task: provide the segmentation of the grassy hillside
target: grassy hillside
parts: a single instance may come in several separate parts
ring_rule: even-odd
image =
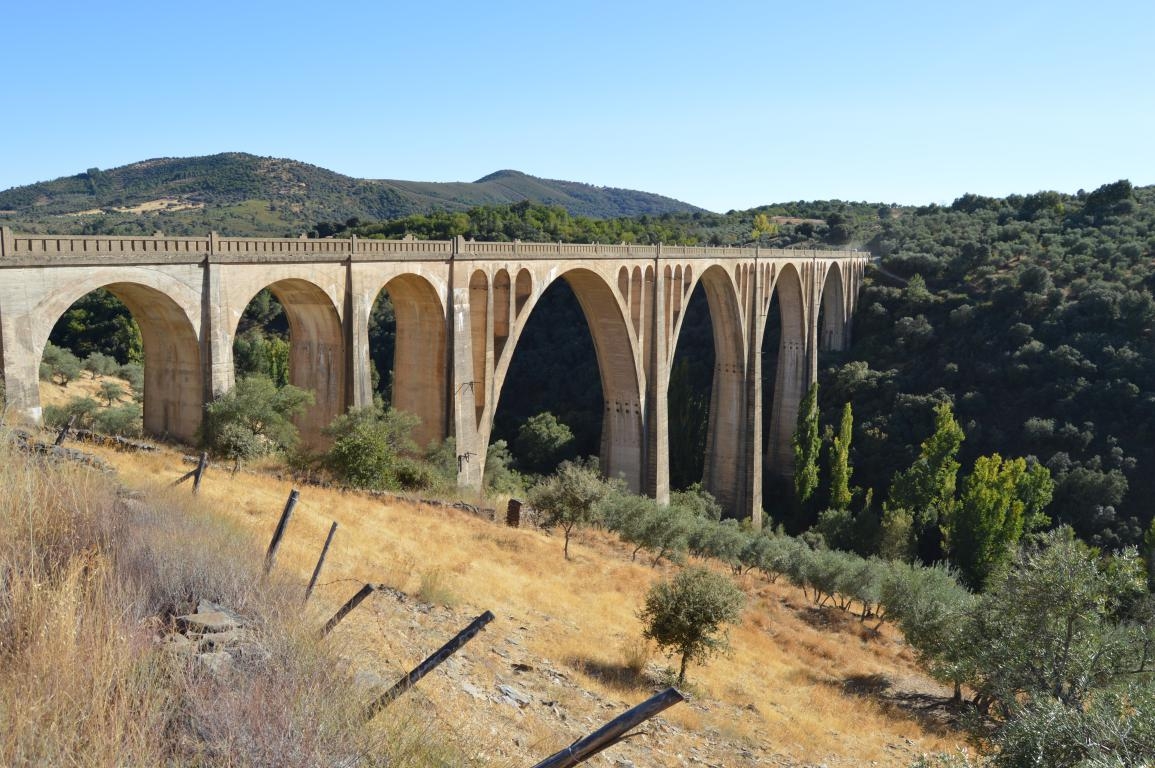
[[[125,513],[107,479],[77,468],[47,469],[5,451],[0,510],[6,568],[28,556],[23,542],[56,542],[56,570],[38,576],[54,611],[46,632],[25,635],[18,655],[7,654],[0,678],[0,717],[13,724],[0,744],[4,764],[62,763],[86,753],[86,765],[128,760],[221,766],[227,748],[231,765],[332,763],[343,755],[339,734],[394,766],[515,766],[540,760],[656,690],[668,661],[640,644],[639,609],[645,589],[666,571],[630,562],[628,550],[607,533],[587,532],[572,549],[573,562],[562,561],[560,539],[534,530],[514,530],[460,511],[306,486],[277,559],[275,584],[262,591],[253,575],[290,486],[284,479],[210,469],[197,499],[167,485],[186,469],[178,453],[131,455],[96,448],[136,499]],[[814,608],[796,589],[750,576],[741,581],[750,601],[741,625],[732,632],[733,653],[690,671],[693,698],[645,728],[647,735],[615,747],[592,764],[683,765],[687,757],[712,765],[906,765],[919,753],[948,748],[962,740],[920,706],[946,694],[914,668],[909,648],[885,626],[879,636],[842,612]],[[172,660],[151,638],[163,635],[169,616],[206,596],[256,618],[259,638],[284,659],[247,666],[226,686]],[[421,660],[484,609],[498,617],[481,635],[361,735],[327,728]],[[114,581],[125,563],[136,569],[164,564],[163,577],[151,603],[115,589],[92,596],[76,581],[93,561]],[[62,694],[84,658],[94,658],[79,702],[108,690],[123,704],[73,727],[79,701]],[[385,586],[312,651],[308,634],[366,581]],[[320,586],[306,609],[294,607],[331,519],[340,524]],[[110,526],[114,535],[47,536],[70,520]],[[57,512],[30,540],[26,508]],[[281,726],[303,732],[301,750],[275,736]],[[518,705],[507,700],[500,686],[511,686],[529,702]],[[40,620],[35,610],[13,626],[14,630]],[[129,612],[115,606],[120,598],[133,600]],[[134,558],[117,557],[127,540]]]
[[[382,219],[443,210],[458,211],[477,205],[506,204],[526,200],[561,206],[572,214],[599,218],[701,211],[693,206],[655,194],[538,178],[506,169],[474,182],[447,183],[357,179],[301,162],[234,152],[204,157],[153,159],[109,170],[93,168],[73,176],[0,191],[0,222],[21,231],[67,233],[149,233],[159,229],[169,234],[200,233],[213,229],[225,235],[294,235],[323,220]]]

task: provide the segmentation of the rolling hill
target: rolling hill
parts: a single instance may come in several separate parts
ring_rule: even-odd
[[[525,200],[564,207],[571,215],[602,218],[702,211],[692,205],[651,193],[534,177],[514,170],[501,170],[473,182],[430,182],[357,179],[294,160],[260,157],[243,153],[227,153],[202,157],[152,159],[108,170],[93,168],[76,175],[0,191],[0,223],[21,231],[67,234],[98,233],[150,233],[157,229],[169,234],[200,233],[210,230],[233,236],[293,236],[320,221],[357,219],[389,219],[413,214],[463,210],[479,205],[507,204]]]

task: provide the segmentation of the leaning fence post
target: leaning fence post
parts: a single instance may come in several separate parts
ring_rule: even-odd
[[[493,613],[487,610],[443,646],[397,682],[388,690],[369,705],[364,714],[364,721],[368,722],[391,703],[399,697],[473,638],[490,622],[495,618]]]
[[[208,457],[207,452],[202,452],[199,458],[197,467],[183,475],[172,483],[173,487],[179,485],[190,478],[194,478],[193,493],[196,494],[199,488],[202,475],[206,468],[208,463]]]
[[[310,597],[323,566],[330,546],[338,526],[337,522],[333,521],[314,570],[311,577],[304,596],[304,601],[307,602]]]
[[[63,444],[75,422],[77,417],[75,413],[69,416],[67,423],[63,425],[55,440],[54,445],[58,447]]]
[[[598,753],[622,740],[631,729],[675,704],[685,700],[684,696],[674,688],[671,687],[627,711],[588,736],[575,742],[571,745],[537,764],[532,768],[569,768],[585,761]]]
[[[200,484],[208,463],[208,456],[207,452],[202,452],[200,456],[197,468],[193,477],[193,485],[192,492],[194,495],[198,493]]]
[[[290,518],[299,498],[299,493],[296,489],[292,489],[271,540],[266,554],[264,566],[264,576],[268,575],[274,563],[276,555]]]
[[[323,627],[320,633],[322,637],[326,636],[344,617],[368,597],[371,593],[377,589],[377,585],[370,583],[366,583],[356,594],[345,603]]]

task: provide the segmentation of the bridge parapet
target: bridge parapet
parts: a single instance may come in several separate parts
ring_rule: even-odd
[[[862,252],[801,249],[620,244],[568,244],[556,242],[504,242],[416,240],[390,240],[355,238],[287,238],[201,237],[140,236],[134,237],[42,235],[14,234],[5,227],[0,242],[0,267],[37,266],[102,263],[144,264],[149,263],[190,263],[208,258],[221,263],[278,262],[391,261],[442,260],[457,256],[468,258],[513,257],[526,260],[563,258],[572,260],[701,259],[724,260],[759,259],[798,259],[851,260],[865,257]]]

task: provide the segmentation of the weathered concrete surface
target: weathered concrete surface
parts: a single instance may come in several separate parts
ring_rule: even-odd
[[[415,440],[423,446],[451,435],[456,437],[460,484],[479,487],[495,413],[513,354],[530,314],[553,281],[566,279],[585,313],[596,351],[604,398],[601,462],[608,475],[623,477],[631,488],[664,499],[669,495],[667,388],[686,306],[698,283],[705,289],[713,323],[716,361],[703,481],[731,513],[760,520],[762,466],[787,475],[791,472],[790,438],[803,392],[817,374],[817,347],[844,348],[867,255],[855,252],[775,251],[765,249],[447,241],[322,240],[200,237],[66,237],[18,235],[4,228],[0,242],[0,351],[9,405],[39,419],[38,367],[51,327],[74,301],[102,286],[126,303],[142,330],[146,358],[145,427],[150,432],[193,440],[206,402],[234,385],[232,347],[241,313],[260,289],[269,288],[285,307],[291,331],[290,381],[315,392],[316,405],[298,421],[306,442],[320,445],[322,428],[346,409],[371,403],[368,322],[375,299],[387,290],[396,309],[397,343],[394,365],[394,405],[421,417]],[[781,328],[774,393],[761,392],[761,346],[772,298],[777,297]],[[762,436],[763,394],[772,395],[769,435]]]

